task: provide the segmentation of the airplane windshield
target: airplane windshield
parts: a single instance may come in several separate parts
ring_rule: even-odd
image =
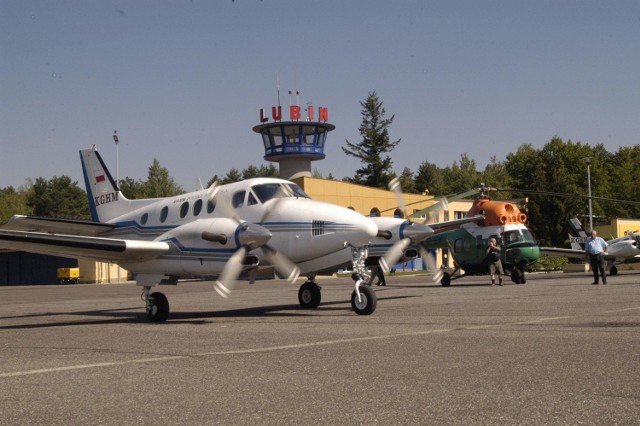
[[[252,189],[263,204],[274,198],[310,198],[299,186],[291,183],[286,185],[279,183],[266,183],[253,186]]]
[[[298,185],[291,183],[288,184],[289,189],[293,192],[293,195],[297,198],[310,198]]]

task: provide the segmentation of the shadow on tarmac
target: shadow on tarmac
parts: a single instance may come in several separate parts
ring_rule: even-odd
[[[225,318],[292,317],[307,317],[318,311],[338,311],[342,312],[351,311],[351,308],[331,307],[335,305],[342,305],[350,302],[341,301],[323,302],[318,309],[303,309],[297,304],[254,307],[217,311],[195,312],[171,312],[167,324],[192,324],[196,325],[208,323],[208,319]],[[103,317],[100,319],[77,321],[47,322],[0,326],[0,330],[12,330],[91,325],[139,323],[154,324],[148,321],[143,307],[131,307],[129,308],[111,309],[75,312],[47,313],[22,315],[0,318],[2,319],[41,318],[53,319],[57,316],[72,316]],[[418,296],[391,296],[389,297],[378,297],[378,301],[405,299]],[[295,312],[281,312],[283,311],[297,311]]]

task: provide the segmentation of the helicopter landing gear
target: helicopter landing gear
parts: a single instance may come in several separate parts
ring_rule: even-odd
[[[441,278],[440,282],[441,286],[445,287],[449,287],[451,283],[451,274],[447,272],[443,272],[442,278]]]
[[[515,265],[511,271],[511,279],[514,284],[525,284],[526,282],[525,271],[525,265],[522,263],[518,263],[520,264]]]

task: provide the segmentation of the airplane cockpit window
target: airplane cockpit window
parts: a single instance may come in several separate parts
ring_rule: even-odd
[[[242,190],[237,192],[233,195],[232,202],[232,206],[235,208],[239,208],[243,206],[246,193],[246,191]]]
[[[280,183],[266,183],[253,186],[252,189],[260,201],[260,202],[264,203],[271,199],[276,198],[281,198],[285,196]]]
[[[305,198],[310,199],[309,195],[306,194],[298,185],[291,183],[288,184],[289,189],[293,192],[293,196],[296,198]]]
[[[248,206],[250,206],[258,204],[258,202],[252,192],[249,192],[247,203]]]
[[[298,185],[290,183],[289,184],[273,183],[266,183],[253,186],[252,189],[262,204],[274,198],[310,198]]]

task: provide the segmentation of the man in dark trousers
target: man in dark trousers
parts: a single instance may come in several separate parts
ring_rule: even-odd
[[[602,238],[597,236],[597,232],[594,230],[591,231],[591,236],[586,239],[585,244],[585,251],[593,273],[594,279],[593,285],[599,285],[599,274],[602,278],[603,285],[607,285],[606,273],[605,275],[604,256],[608,245]]]
[[[501,247],[497,243],[496,237],[491,237],[487,248],[486,253],[489,269],[491,276],[491,285],[495,287],[495,275],[497,274],[499,281],[499,285],[502,286],[503,284],[503,280],[502,275],[504,275],[504,271],[502,265],[500,257],[501,255]]]

